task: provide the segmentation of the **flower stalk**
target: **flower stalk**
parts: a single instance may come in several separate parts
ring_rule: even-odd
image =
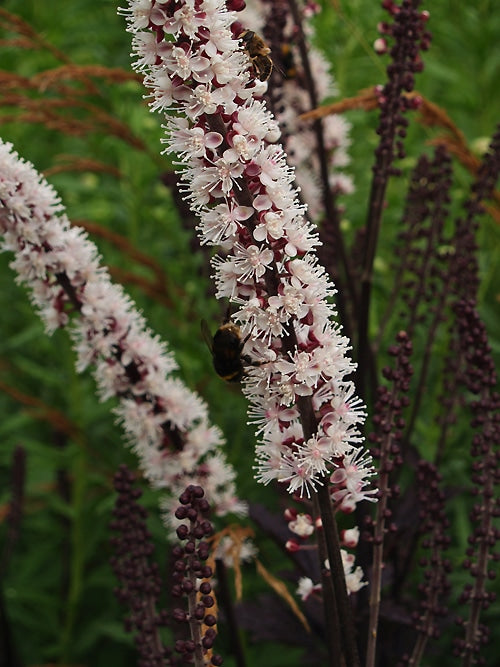
[[[179,157],[181,188],[200,221],[198,229],[202,243],[218,246],[221,252],[213,261],[218,298],[227,298],[241,309],[233,316],[248,341],[244,351],[257,363],[247,373],[243,389],[251,403],[250,414],[263,443],[258,448],[257,477],[266,483],[274,479],[288,483],[289,492],[298,490],[307,495],[321,483],[328,470],[335,470],[346,455],[356,452],[361,439],[357,425],[364,420],[364,409],[347,377],[355,367],[347,356],[348,342],[331,320],[335,312],[327,300],[335,291],[312,251],[319,241],[313,227],[306,221],[292,185],[293,174],[277,141],[280,129],[259,98],[265,84],[253,76],[251,65],[234,35],[241,29],[234,13],[227,10],[223,2],[131,3],[123,10],[134,38],[135,68],[145,74],[152,110],[170,111],[165,123],[167,151]]]
[[[245,29],[234,10],[241,9],[241,2],[216,0],[145,1],[129,0],[127,7],[119,10],[127,18],[128,30],[133,34],[134,68],[143,75],[152,111],[165,113],[165,152],[176,154],[182,192],[200,221],[198,227],[201,243],[216,246],[220,251],[213,261],[218,298],[228,299],[240,309],[232,317],[240,326],[245,345],[244,354],[252,360],[242,387],[250,402],[249,415],[258,435],[256,478],[264,484],[274,480],[288,485],[288,492],[309,496],[321,492],[322,510],[331,513],[331,496],[345,506],[371,496],[365,488],[373,470],[361,447],[362,438],[358,428],[365,416],[363,404],[356,398],[352,381],[348,379],[355,367],[347,355],[349,343],[332,319],[336,314],[330,300],[335,291],[313,249],[320,243],[314,227],[307,221],[293,185],[293,170],[287,165],[283,148],[278,144],[279,126],[260,98],[266,89],[238,39]],[[334,563],[341,557],[337,539],[336,553],[328,554]],[[327,532],[333,524],[325,521]]]
[[[409,360],[412,352],[412,344],[405,331],[401,331],[397,337],[397,344],[391,347],[390,354],[396,358],[394,368],[386,367],[382,373],[392,384],[392,388],[380,387],[378,391],[378,400],[375,406],[376,413],[373,420],[377,429],[369,437],[377,446],[372,455],[380,459],[378,491],[379,495],[373,532],[373,551],[369,606],[370,611],[369,618],[366,658],[366,667],[374,667],[376,663],[377,636],[381,597],[384,537],[391,528],[387,526],[387,521],[392,515],[389,505],[389,501],[397,491],[391,487],[391,474],[396,466],[400,466],[402,462],[399,445],[403,432],[404,422],[401,417],[402,409],[410,403],[405,395],[408,391],[412,368]]]
[[[114,396],[119,401],[115,411],[127,434],[130,444],[137,454],[146,477],[154,487],[168,489],[171,495],[164,500],[168,518],[171,514],[176,493],[180,494],[188,482],[203,480],[205,491],[216,513],[245,512],[247,507],[236,497],[234,481],[235,474],[219,447],[223,440],[218,429],[210,424],[206,404],[172,375],[177,366],[173,356],[159,339],[151,333],[142,317],[120,287],[112,283],[105,268],[100,265],[97,249],[81,228],[71,226],[54,191],[30,164],[23,162],[10,144],[0,141],[0,232],[3,237],[2,249],[16,253],[11,266],[18,274],[18,281],[30,287],[32,301],[44,321],[48,334],[59,328],[69,327],[77,357],[77,371],[92,367],[102,401]]]
[[[312,124],[314,134],[317,146],[316,152],[319,161],[322,192],[322,201],[326,216],[326,218],[321,225],[331,231],[332,241],[329,245],[329,251],[337,256],[330,257],[327,267],[334,278],[339,292],[337,297],[344,327],[349,334],[353,329],[349,319],[349,314],[345,301],[346,293],[350,297],[349,301],[353,308],[357,309],[357,298],[356,283],[340,229],[340,213],[335,203],[335,195],[330,184],[330,178],[323,124],[322,119],[315,119]],[[296,0],[287,0],[293,18],[297,33],[297,43],[305,76],[311,109],[318,108],[320,100],[317,93],[307,47],[306,39],[302,25],[302,17]],[[339,259],[346,279],[341,280],[336,264]]]
[[[129,608],[129,615],[125,621],[126,631],[135,632],[135,641],[142,663],[154,667],[165,667],[168,650],[163,644],[160,629],[167,625],[167,612],[159,607],[159,599],[162,588],[162,583],[157,563],[152,560],[154,546],[146,524],[147,512],[138,502],[142,492],[135,484],[135,475],[123,464],[116,473],[114,479],[114,486],[118,495],[113,512],[114,518],[110,526],[114,533],[110,541],[114,554],[111,559],[111,565],[120,585],[114,590],[118,600]]]
[[[387,67],[388,81],[379,91],[380,118],[377,133],[380,137],[379,144],[375,152],[375,158],[366,225],[367,235],[361,277],[358,318],[358,358],[357,387],[362,397],[366,395],[365,385],[372,365],[368,331],[373,269],[386,191],[390,176],[400,173],[393,167],[394,160],[405,156],[403,142],[408,121],[402,114],[412,108],[418,108],[420,101],[407,95],[414,89],[414,75],[423,68],[418,49],[428,49],[430,36],[424,28],[429,13],[417,11],[421,0],[403,0],[400,6],[389,0],[382,5],[392,15],[394,22],[391,27],[385,24],[385,33],[394,37],[394,45],[391,51],[392,63]]]

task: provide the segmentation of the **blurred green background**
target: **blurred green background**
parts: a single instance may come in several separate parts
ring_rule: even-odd
[[[31,307],[25,290],[15,284],[8,253],[0,256],[0,381],[0,504],[5,509],[9,498],[9,474],[14,447],[21,445],[27,452],[26,506],[20,538],[2,585],[5,603],[23,664],[134,665],[136,660],[131,640],[122,629],[121,613],[111,591],[115,584],[109,565],[108,524],[113,503],[112,474],[121,461],[135,466],[135,458],[123,445],[122,434],[111,413],[112,401],[102,404],[96,399],[92,378],[74,373],[74,357],[65,331],[48,338]],[[237,388],[223,384],[213,373],[210,355],[199,333],[202,317],[215,329],[227,307],[216,302],[209,277],[208,253],[193,250],[197,247],[189,218],[178,213],[172,194],[161,179],[171,166],[160,154],[161,119],[148,113],[140,82],[115,75],[105,79],[93,75],[91,92],[84,92],[85,81],[64,82],[91,107],[73,106],[60,110],[59,121],[77,119],[82,134],[73,136],[38,121],[35,100],[45,99],[47,104],[57,96],[49,87],[43,94],[26,86],[24,107],[15,98],[6,78],[0,89],[0,136],[47,176],[62,198],[70,221],[92,223],[91,237],[101,250],[103,262],[115,272],[157,333],[168,341],[178,360],[181,378],[207,400],[212,418],[226,434],[228,458],[237,466],[239,496],[278,508],[274,490],[256,484],[252,471],[255,437],[246,425],[246,406]],[[416,89],[448,112],[473,150],[480,156],[499,119],[500,14],[495,2],[457,3],[433,3],[429,28],[435,36]],[[20,16],[37,33],[38,48],[12,40],[17,35],[3,25],[0,34],[0,69],[28,78],[60,65],[62,57],[74,64],[120,68],[130,74],[130,39],[114,2],[91,0],[53,1],[5,0],[2,8]],[[378,4],[364,0],[324,2],[322,18],[316,20],[317,44],[329,58],[342,98],[384,81],[385,60],[374,55],[371,46],[377,35],[376,24],[387,17]],[[373,327],[375,331],[391,285],[391,260],[408,172],[435,132],[413,123],[407,140],[403,177],[392,181],[376,265]],[[364,223],[376,137],[377,114],[355,111],[346,114],[352,124],[351,172],[357,193],[344,199],[345,212],[342,226],[349,244]],[[480,305],[498,359],[498,316],[499,224],[485,215],[479,233],[481,278]],[[248,665],[255,665],[265,651],[266,667],[299,664],[299,649],[270,645],[253,646],[248,642]],[[457,436],[457,455],[445,462],[444,474],[459,486],[468,484],[468,441]],[[457,493],[452,506],[454,542],[462,554],[467,534],[468,499]],[[167,551],[155,493],[145,489],[145,501],[151,512],[151,524],[162,562]],[[452,208],[458,212],[470,181],[469,174],[457,164]],[[54,168],[78,158],[98,161],[101,167],[59,172]],[[269,565],[278,555],[274,545],[260,541],[261,557]],[[255,575],[245,589],[252,597],[268,588]],[[499,620],[498,604],[489,612],[492,628]],[[399,326],[395,320],[388,329],[386,345]],[[440,655],[440,666],[456,664]],[[423,413],[422,433],[431,428]],[[68,423],[63,427],[53,414],[64,416]],[[107,239],[99,229],[110,230],[115,236]],[[145,254],[139,260],[131,248]],[[5,525],[0,525],[2,540],[6,535]]]

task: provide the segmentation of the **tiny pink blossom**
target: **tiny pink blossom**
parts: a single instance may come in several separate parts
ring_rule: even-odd
[[[314,528],[313,521],[311,516],[307,514],[298,514],[295,519],[289,522],[288,526],[290,530],[298,535],[303,538],[308,537],[314,533]]]

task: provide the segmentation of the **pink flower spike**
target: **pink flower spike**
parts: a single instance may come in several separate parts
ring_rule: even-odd
[[[176,153],[183,195],[200,221],[197,227],[202,244],[219,245],[219,253],[212,259],[217,298],[226,298],[239,309],[233,316],[245,335],[245,357],[253,361],[245,369],[242,388],[250,403],[249,417],[260,439],[257,449],[256,478],[264,484],[274,480],[287,484],[289,493],[308,496],[341,468],[344,456],[351,465],[362,457],[360,425],[365,417],[364,407],[356,397],[350,376],[356,367],[348,357],[349,343],[334,320],[336,314],[331,298],[336,291],[314,253],[319,243],[316,228],[305,219],[305,209],[294,186],[295,174],[287,163],[284,148],[278,144],[280,128],[260,97],[268,83],[258,80],[231,29],[237,19],[224,0],[204,0],[199,4],[184,0],[160,5],[167,18],[160,28],[165,36],[160,59],[144,59],[140,34],[150,29],[133,16],[137,0],[128,0],[129,10],[124,10],[137,54],[136,71],[147,72],[145,83],[151,90],[151,100],[158,99],[157,82],[168,76],[175,83],[184,72],[183,85],[191,89],[190,98],[174,98],[165,122],[167,153]],[[367,462],[360,480],[352,473],[333,488],[335,503],[357,501],[370,495],[364,487],[369,474]],[[347,162],[346,122],[327,121],[324,134],[340,165]],[[313,431],[305,437],[303,423],[306,414],[312,415]],[[160,109],[153,100],[151,110]]]
[[[172,527],[172,510],[178,505],[178,497],[189,483],[201,484],[216,513],[222,515],[229,512],[246,513],[246,506],[236,496],[233,469],[227,462],[221,449],[223,442],[220,431],[209,423],[207,407],[200,397],[190,391],[172,373],[178,367],[167,346],[151,333],[142,317],[120,286],[112,283],[106,269],[99,264],[97,249],[83,229],[71,226],[54,191],[30,164],[22,161],[10,145],[0,140],[0,229],[3,250],[16,253],[11,265],[18,273],[18,280],[30,288],[32,301],[51,334],[55,329],[68,326],[77,358],[76,365],[79,372],[91,365],[101,400],[113,397],[119,402],[114,411],[123,427],[130,445],[138,455],[142,470],[153,487],[168,489],[169,495],[163,502],[167,524]]]

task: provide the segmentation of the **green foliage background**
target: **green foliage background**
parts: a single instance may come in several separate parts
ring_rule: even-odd
[[[25,290],[15,284],[7,255],[0,255],[0,379],[0,501],[5,508],[9,498],[9,473],[13,448],[20,443],[27,451],[26,511],[18,544],[3,584],[3,595],[24,665],[45,664],[134,665],[135,657],[130,638],[122,631],[121,613],[111,591],[115,584],[109,565],[108,526],[113,500],[111,476],[121,461],[135,466],[135,458],[123,445],[122,435],[111,414],[112,402],[98,403],[91,378],[75,374],[73,354],[64,331],[48,339],[30,305]],[[213,419],[226,433],[229,458],[237,465],[240,496],[277,508],[273,490],[257,485],[252,476],[254,435],[245,425],[245,404],[237,389],[225,385],[213,375],[209,353],[199,335],[200,320],[205,317],[215,327],[226,310],[212,296],[206,253],[194,252],[193,234],[179,217],[171,195],[159,178],[169,165],[160,155],[161,120],[148,113],[139,82],[103,83],[96,78],[92,102],[129,127],[146,149],[136,150],[120,138],[100,131],[73,138],[42,125],[13,119],[0,94],[0,134],[40,171],[50,169],[65,155],[97,159],[119,170],[120,176],[89,171],[53,173],[49,179],[59,193],[72,221],[87,220],[118,233],[160,265],[165,273],[165,305],[146,295],[137,284],[125,285],[155,331],[168,340],[179,362],[181,378],[206,398]],[[429,27],[435,36],[416,89],[445,109],[464,134],[470,146],[481,154],[499,118],[500,14],[494,2],[458,3],[450,1],[432,4]],[[47,42],[59,48],[74,64],[116,67],[130,71],[130,39],[112,1],[86,0],[42,2],[34,0],[5,0],[2,7],[23,17]],[[377,37],[376,24],[386,17],[377,3],[361,0],[337,3],[323,0],[324,12],[317,24],[317,42],[331,62],[342,96],[354,96],[360,89],[384,82],[385,61],[375,56],[370,46]],[[364,223],[376,136],[376,115],[357,111],[347,114],[353,124],[350,172],[356,185],[357,193],[345,200],[344,230],[349,241]],[[479,234],[481,277],[480,308],[498,356],[498,317],[499,225],[484,216]],[[391,261],[406,178],[392,181],[376,266],[373,328],[375,332],[391,285]],[[451,507],[457,563],[468,533],[468,440],[456,433],[456,455],[447,457],[444,472],[456,490]],[[20,49],[0,41],[0,68],[28,77],[59,63],[46,51]],[[104,263],[147,279],[152,272],[102,237],[93,237],[102,253]],[[271,645],[254,647],[248,642],[249,666],[265,657],[267,667],[298,664],[298,650]],[[12,390],[34,397],[66,417],[74,427],[73,436],[64,435],[43,417],[44,408],[30,406],[12,396]],[[433,133],[413,123],[407,141],[406,176]],[[144,491],[162,563],[167,551],[155,493]],[[458,212],[471,177],[458,165],[452,208]],[[426,454],[433,426],[424,409],[419,426],[422,453]],[[252,597],[267,589],[261,580],[250,576],[244,589]],[[273,545],[260,542],[263,559],[277,557]],[[490,612],[490,625],[494,628],[500,612],[497,604]],[[69,483],[69,497],[59,485],[63,470]],[[442,666],[455,664],[450,658],[438,657]],[[392,321],[386,344],[399,326]],[[5,526],[0,525],[0,536],[5,537]],[[431,386],[429,403],[436,398]]]

